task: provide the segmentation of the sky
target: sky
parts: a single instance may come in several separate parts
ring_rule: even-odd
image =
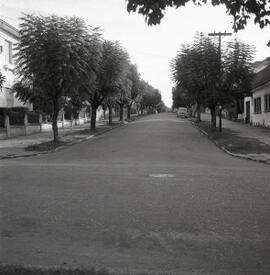
[[[153,86],[161,91],[163,101],[169,108],[172,104],[172,88],[174,84],[172,80],[169,64],[176,55],[181,45],[193,42],[196,32],[232,32],[232,17],[226,14],[226,10],[223,6],[213,7],[209,4],[199,7],[189,4],[184,7],[178,9],[172,8],[168,9],[165,16],[162,20],[160,25],[154,26],[148,26],[145,22],[143,16],[136,13],[128,13],[126,9],[126,4],[125,0],[28,0],[0,0],[0,18],[13,25],[18,28],[19,22],[19,18],[22,13],[30,13],[46,15],[54,14],[62,16],[77,16],[82,18],[90,25],[94,27],[101,27],[104,38],[113,41],[117,40],[129,53],[131,62],[137,64],[141,77]],[[270,38],[270,27],[262,29],[255,25],[251,19],[245,30],[234,33],[229,37],[223,38],[222,43],[226,43],[235,38],[237,38],[244,42],[255,46],[256,50],[254,61],[259,61],[264,59],[270,55],[270,48],[266,46]]]

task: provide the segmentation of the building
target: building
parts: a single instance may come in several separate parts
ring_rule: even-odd
[[[255,126],[261,126],[270,127],[270,56],[262,62],[256,62],[255,72],[256,74],[252,84],[251,96],[244,99],[244,118],[246,123],[249,123]]]
[[[22,106],[27,107],[31,110],[31,104],[25,104],[18,100],[15,95],[12,91],[12,87],[14,83],[15,79],[14,68],[15,70],[14,57],[13,59],[14,53],[14,47],[19,40],[19,33],[17,29],[6,22],[0,18],[0,70],[2,74],[5,78],[5,81],[1,90],[0,95],[0,107],[18,107]]]

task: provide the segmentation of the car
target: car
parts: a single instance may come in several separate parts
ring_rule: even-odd
[[[182,117],[187,118],[188,116],[187,108],[183,107],[179,107],[177,111],[177,117]]]

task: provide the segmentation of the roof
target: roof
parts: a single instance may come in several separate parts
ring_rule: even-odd
[[[267,83],[268,82],[270,82],[270,64],[268,64],[268,66],[262,70],[260,71],[256,74],[254,79],[252,83],[252,89],[255,89]]]
[[[1,19],[0,20],[0,30],[1,30],[17,39],[19,38],[19,30],[17,29],[13,26],[9,24],[5,21]]]

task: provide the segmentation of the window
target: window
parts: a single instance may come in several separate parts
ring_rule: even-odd
[[[13,64],[12,51],[12,42],[5,40],[4,50],[5,52],[5,62],[9,64]]]
[[[258,98],[254,98],[254,113],[256,114],[260,114],[261,112],[261,97],[256,97]]]
[[[265,112],[270,112],[270,94],[268,94],[264,96],[265,110]]]

